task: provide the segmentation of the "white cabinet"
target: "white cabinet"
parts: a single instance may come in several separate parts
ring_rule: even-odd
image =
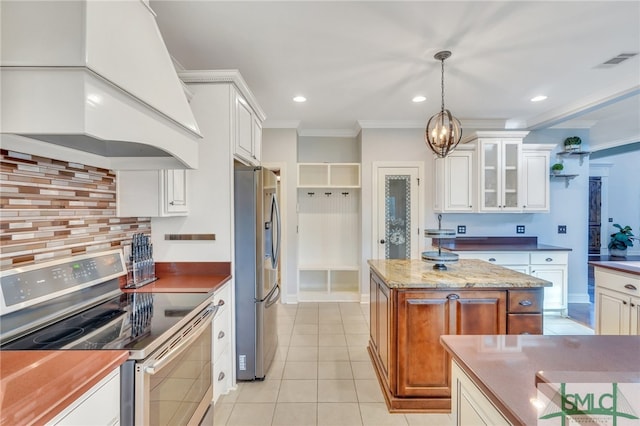
[[[596,334],[611,335],[640,335],[640,276],[624,272],[595,267],[595,310]]]
[[[262,129],[260,120],[249,104],[238,90],[233,90],[233,107],[232,116],[234,119],[234,156],[248,165],[259,165],[261,160],[261,145]]]
[[[492,263],[551,282],[553,286],[544,288],[544,312],[556,311],[566,317],[568,306],[568,251],[524,251],[520,252],[498,251],[493,252],[487,251],[463,251],[457,253],[461,259],[479,259]]]
[[[485,212],[517,212],[521,210],[520,196],[521,150],[522,143],[521,139],[505,139],[483,138],[478,140],[478,151],[480,180],[479,193],[479,210]]]
[[[121,217],[148,217],[183,216],[188,214],[187,194],[188,190],[187,184],[188,170],[182,169],[174,170],[126,170],[118,171],[116,179],[117,189],[117,215]]]
[[[48,423],[48,425],[74,425],[78,426],[91,425],[107,425],[111,426],[120,424],[120,377],[119,368],[117,368],[95,385]]]
[[[528,213],[549,211],[549,156],[555,145],[549,144],[523,144],[522,140],[529,132],[476,132],[470,136],[450,154],[442,159],[435,159],[434,194],[434,212],[469,213]]]
[[[549,212],[550,206],[549,180],[550,160],[550,151],[555,147],[551,144],[522,144],[522,175],[521,184],[522,212]]]
[[[491,401],[487,397],[464,372],[455,361],[452,361],[452,383],[451,387],[452,401],[451,414],[452,420],[452,424],[457,426],[478,425],[511,425]]]
[[[232,303],[230,282],[228,282],[219,289],[214,292],[214,304],[218,307],[213,320],[212,334],[213,355],[212,359],[213,365],[213,403],[217,401],[220,395],[228,393],[232,386],[233,379],[232,362],[233,357],[232,350],[232,318],[231,309]]]
[[[298,301],[360,301],[360,274],[359,270],[360,250],[360,163],[298,163],[298,238],[299,244],[298,257]]]
[[[460,146],[445,158],[437,158],[435,161],[435,187],[434,212],[474,212],[474,197],[475,195],[474,184],[475,169],[474,164],[475,146],[471,145]]]

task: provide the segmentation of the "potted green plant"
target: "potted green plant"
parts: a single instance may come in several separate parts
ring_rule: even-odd
[[[573,137],[569,137],[565,139],[564,143],[564,147],[565,151],[576,151],[580,149],[580,146],[582,142],[580,137],[574,136]]]
[[[556,163],[552,165],[551,170],[553,174],[559,174],[563,171],[564,167],[562,163]]]
[[[611,239],[608,246],[611,256],[626,257],[627,249],[628,247],[632,247],[633,245],[634,234],[631,232],[632,228],[628,225],[623,227],[618,224],[612,225],[620,231],[611,234]]]

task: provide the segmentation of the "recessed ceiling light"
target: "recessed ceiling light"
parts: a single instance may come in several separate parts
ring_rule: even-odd
[[[426,97],[422,95],[416,95],[412,100],[412,102],[417,103],[424,102],[426,99]]]
[[[539,95],[532,98],[531,97],[531,102],[537,102],[542,101],[547,99],[547,96],[543,95]]]
[[[296,102],[301,103],[306,102],[307,99],[303,96],[299,95],[293,98],[293,101]]]

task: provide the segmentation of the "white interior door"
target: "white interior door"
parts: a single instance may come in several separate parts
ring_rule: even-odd
[[[377,192],[375,209],[377,213],[374,225],[374,245],[378,248],[372,251],[380,259],[414,259],[419,258],[420,226],[419,220],[420,214],[420,196],[418,192],[420,171],[418,167],[378,167],[377,172]]]

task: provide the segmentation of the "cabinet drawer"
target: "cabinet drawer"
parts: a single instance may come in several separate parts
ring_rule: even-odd
[[[462,253],[458,252],[460,257],[464,259],[478,259],[500,265],[529,265],[529,253],[494,252],[470,252]]]
[[[213,355],[214,364],[224,349],[229,347],[230,337],[230,319],[229,310],[227,309],[221,314],[215,316],[213,323],[213,346],[214,350]]]
[[[620,292],[632,296],[640,297],[640,277],[635,275],[619,271],[604,270],[601,268],[595,268],[595,282],[596,288],[601,287]]]
[[[231,358],[228,353],[224,353],[213,365],[213,401],[215,402],[221,394],[226,394],[229,390],[231,386],[232,375],[231,366]]]
[[[568,264],[568,256],[566,252],[531,252],[531,258],[530,263],[539,265],[542,264]]]
[[[510,290],[508,293],[508,313],[537,313],[542,311],[542,299],[543,291],[539,290]]]
[[[507,325],[507,332],[512,335],[523,334],[536,334],[538,335],[543,334],[543,321],[542,314],[508,314]]]
[[[222,315],[231,305],[231,287],[228,282],[220,289],[215,292],[214,295],[213,303],[219,307],[217,314]]]

